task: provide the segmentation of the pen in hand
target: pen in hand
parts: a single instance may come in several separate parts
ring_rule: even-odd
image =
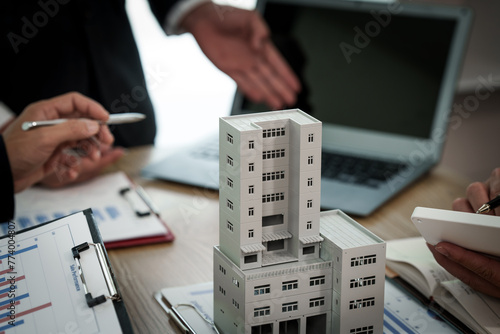
[[[480,214],[483,213],[487,213],[494,209],[500,205],[500,194],[488,202],[482,205],[482,206],[475,212]]]
[[[146,116],[140,113],[122,113],[120,114],[110,114],[108,121],[97,121],[101,124],[105,124],[109,125],[114,124],[120,124],[137,122],[144,119]],[[53,120],[32,121],[24,122],[22,125],[22,129],[25,131],[38,127],[46,126],[50,126],[60,124],[71,119],[55,119]]]

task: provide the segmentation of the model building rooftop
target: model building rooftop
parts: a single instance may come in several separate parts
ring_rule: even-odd
[[[384,243],[384,241],[374,234],[365,228],[341,211],[337,210],[330,211],[321,212],[320,225],[320,231],[321,235],[333,242],[342,249],[346,249],[370,245]]]
[[[314,123],[321,123],[321,122],[299,109],[288,109],[290,110],[285,110],[273,112],[269,112],[255,113],[243,115],[224,117],[220,118],[237,129],[237,130],[242,131],[255,130],[259,128],[258,124],[259,122],[280,121],[289,120],[295,122],[300,125],[304,125]]]

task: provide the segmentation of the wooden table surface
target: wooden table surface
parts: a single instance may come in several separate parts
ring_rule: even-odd
[[[108,171],[123,170],[138,184],[143,186],[160,210],[163,219],[171,229],[176,237],[174,242],[110,250],[108,254],[126,305],[135,333],[180,333],[153,297],[155,292],[165,287],[174,287],[212,281],[213,246],[218,244],[218,192],[164,181],[141,178],[140,169],[158,157],[158,152],[151,147],[141,147],[130,150],[125,157]],[[453,199],[464,195],[468,180],[442,167],[437,167],[368,217],[351,217],[385,240],[415,236],[420,235],[409,219],[416,206],[424,206],[450,210]]]

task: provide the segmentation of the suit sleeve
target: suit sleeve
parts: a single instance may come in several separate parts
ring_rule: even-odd
[[[185,31],[179,28],[179,24],[186,14],[202,3],[211,2],[211,0],[188,0],[166,1],[161,1],[149,0],[151,9],[159,23],[163,28],[167,35],[176,35],[184,33]]]
[[[167,16],[170,11],[177,3],[182,2],[182,0],[149,0],[149,3],[151,10],[162,27],[163,26],[164,26]]]
[[[0,208],[0,222],[4,222],[8,221],[12,219],[14,215],[14,192],[13,179],[10,165],[7,154],[6,149],[3,138],[0,134]]]

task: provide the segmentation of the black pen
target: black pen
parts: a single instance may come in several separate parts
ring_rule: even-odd
[[[488,202],[482,205],[476,212],[477,213],[481,214],[483,213],[487,213],[499,206],[500,206],[500,194]]]

